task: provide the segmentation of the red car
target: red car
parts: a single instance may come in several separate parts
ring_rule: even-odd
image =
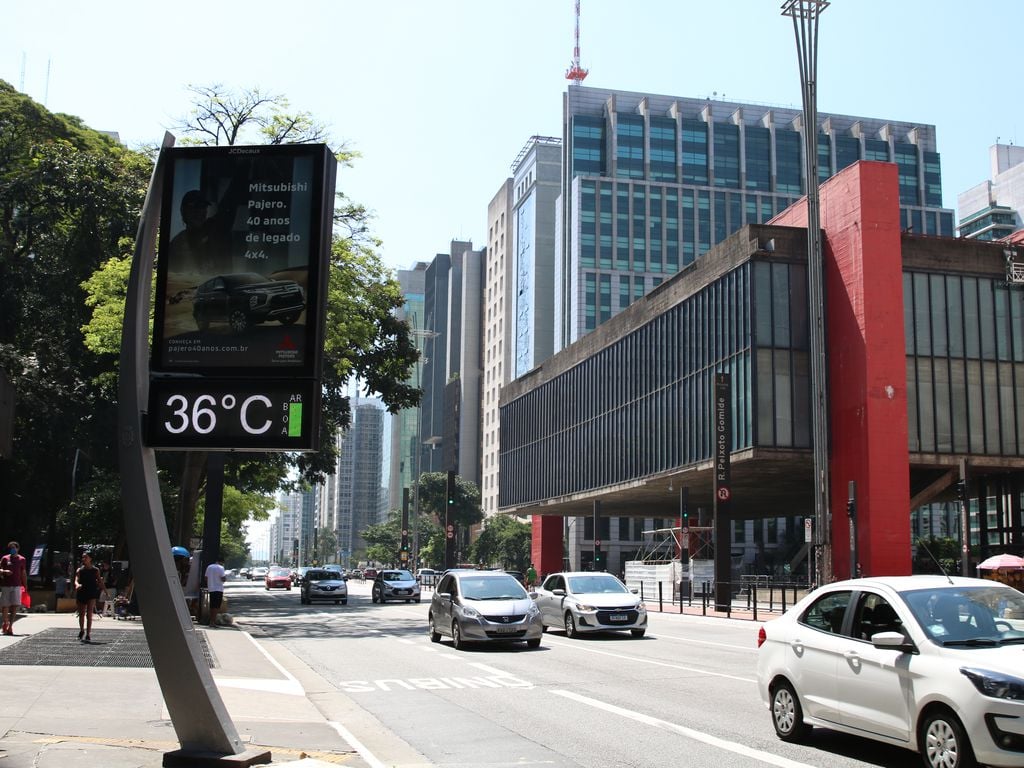
[[[363,577],[368,580],[372,580],[376,578],[377,574],[377,570],[373,568],[367,568],[363,570]]]
[[[290,570],[285,568],[271,568],[268,572],[265,578],[265,589],[268,591],[274,588],[283,588],[290,591],[292,588],[292,583]]]

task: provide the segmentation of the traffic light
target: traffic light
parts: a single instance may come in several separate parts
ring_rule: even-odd
[[[447,505],[451,506],[455,504],[456,486],[456,474],[455,470],[449,470],[447,473],[447,492],[446,496],[447,500]]]
[[[958,500],[962,503],[966,503],[967,499],[967,495],[966,480],[961,479],[956,482],[956,491]]]

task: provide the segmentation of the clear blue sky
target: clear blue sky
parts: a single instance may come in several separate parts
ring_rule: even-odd
[[[253,86],[289,97],[293,108],[311,112],[364,156],[338,179],[342,190],[374,211],[385,262],[400,269],[444,251],[453,237],[486,244],[486,205],[508,174],[510,164],[531,134],[560,136],[564,74],[572,54],[573,0],[341,0],[165,4],[120,0],[94,3],[48,0],[5,0],[0,28],[0,77],[56,111],[78,115],[94,128],[118,131],[128,145],[159,141],[166,127],[189,110],[187,84]],[[956,194],[989,177],[988,147],[997,141],[1024,141],[1024,103],[1019,94],[1024,3],[1019,0],[834,0],[820,20],[819,111],[935,124],[942,158],[945,206],[955,209]],[[586,85],[680,96],[726,95],[727,99],[799,107],[800,93],[791,20],[779,16],[780,0],[634,0],[582,0],[582,64],[591,71]]]

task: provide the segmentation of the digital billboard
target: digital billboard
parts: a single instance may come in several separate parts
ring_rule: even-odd
[[[163,190],[151,369],[158,373],[194,373],[224,376],[318,376],[325,300],[336,161],[326,145],[199,147],[170,148]]]

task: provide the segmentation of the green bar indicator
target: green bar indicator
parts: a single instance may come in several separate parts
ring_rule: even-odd
[[[289,403],[288,424],[288,437],[302,437],[302,402],[294,403]]]

